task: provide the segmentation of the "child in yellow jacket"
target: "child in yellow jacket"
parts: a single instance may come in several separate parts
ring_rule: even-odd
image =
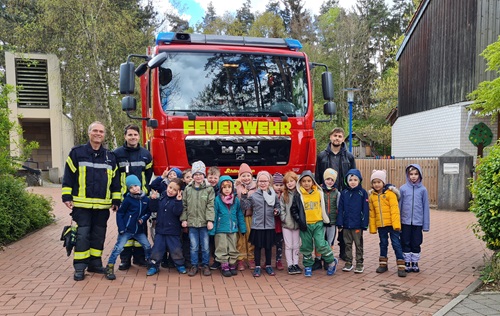
[[[406,277],[405,265],[400,238],[401,228],[400,213],[398,203],[398,196],[399,192],[395,187],[390,184],[386,184],[386,179],[387,175],[385,170],[373,170],[370,180],[371,180],[372,189],[369,195],[369,229],[370,233],[374,234],[378,231],[380,242],[380,249],[379,266],[376,270],[377,273],[382,273],[388,270],[387,264],[388,244],[390,238],[392,247],[395,253],[397,261],[398,273],[398,277]]]

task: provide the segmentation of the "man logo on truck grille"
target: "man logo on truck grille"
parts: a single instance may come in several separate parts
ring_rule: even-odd
[[[232,146],[222,146],[221,149],[221,153],[224,154],[242,154],[243,156],[246,154],[257,154],[259,153],[258,146],[245,146],[238,146],[235,148]]]

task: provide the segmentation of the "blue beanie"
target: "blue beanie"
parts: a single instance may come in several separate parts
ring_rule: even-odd
[[[140,187],[141,185],[141,183],[137,177],[138,176],[132,175],[130,175],[126,177],[126,185],[128,190],[132,185],[136,185]]]
[[[171,174],[169,173],[173,171],[173,173],[174,171],[177,177],[178,178],[182,178],[182,171],[179,169],[175,167],[174,167],[170,169],[168,173]]]

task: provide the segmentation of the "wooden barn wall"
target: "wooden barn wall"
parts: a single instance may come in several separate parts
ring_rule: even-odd
[[[432,109],[466,100],[466,96],[476,87],[474,78],[476,57],[476,25],[478,1],[474,0],[431,0],[408,41],[399,59],[399,101],[398,115],[402,116]]]
[[[500,34],[500,0],[478,0],[477,21],[475,62],[476,66],[475,68],[476,72],[475,75],[474,90],[480,82],[487,80],[490,81],[496,78],[497,76],[496,72],[492,71],[486,72],[486,62],[483,56],[479,56],[489,44],[497,41]]]

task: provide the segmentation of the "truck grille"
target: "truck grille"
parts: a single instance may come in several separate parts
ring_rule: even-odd
[[[246,137],[236,136],[187,136],[185,142],[187,156],[189,164],[201,159],[207,166],[238,166],[245,162],[252,166],[263,166],[284,165],[288,164],[290,154],[291,142],[291,138],[284,136],[250,136]]]

